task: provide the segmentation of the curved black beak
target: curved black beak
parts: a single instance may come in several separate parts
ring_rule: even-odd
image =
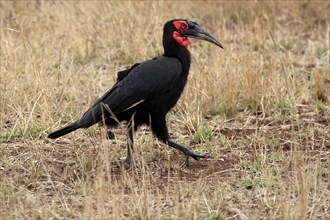
[[[219,40],[218,40],[208,32],[197,25],[196,23],[192,22],[188,22],[189,27],[188,29],[181,32],[181,35],[185,37],[187,37],[199,39],[207,41],[216,45],[223,49],[225,49],[224,48],[220,42]]]

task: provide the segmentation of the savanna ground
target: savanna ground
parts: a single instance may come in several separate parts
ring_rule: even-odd
[[[174,1],[146,2],[82,1],[32,1],[0,1],[1,22],[0,171],[0,219],[132,219],[330,219],[330,104],[329,39],[330,1],[268,1],[178,2]],[[177,141],[196,151],[209,153],[209,158],[191,162],[190,168],[183,168],[184,155],[156,141],[147,127],[142,127],[136,135],[136,148],[134,155],[137,166],[118,168],[116,161],[126,155],[126,133],[123,126],[114,130],[114,139],[106,139],[105,130],[96,126],[70,134],[54,141],[46,138],[47,134],[76,119],[103,93],[115,82],[117,72],[135,63],[162,54],[162,30],[164,22],[173,18],[188,18],[195,21],[220,39],[224,46],[224,51],[206,42],[191,40],[190,50],[193,58],[188,84],[178,104],[167,117],[172,137]]]

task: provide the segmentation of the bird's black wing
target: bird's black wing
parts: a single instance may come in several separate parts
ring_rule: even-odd
[[[95,107],[97,106],[107,98],[117,87],[118,82],[119,82],[127,76],[134,68],[140,64],[141,63],[136,63],[129,68],[125,70],[120,71],[117,73],[117,77],[116,82],[108,91],[99,98],[98,99],[89,110],[86,111],[85,114],[90,110]]]
[[[121,81],[122,79],[128,75],[128,72],[129,74],[132,70],[133,69],[141,63],[137,63],[135,64],[129,68],[125,70],[119,71],[117,74],[117,82]]]
[[[178,80],[182,71],[182,65],[179,59],[163,57],[158,59],[150,60],[143,62],[138,65],[133,66],[129,72],[124,72],[122,77],[118,75],[119,79],[110,90],[105,93],[101,98],[99,98],[91,108],[85,112],[79,122],[83,127],[87,127],[102,120],[102,115],[107,112],[115,116],[134,106],[146,101],[156,98],[162,95],[172,87],[174,82]]]

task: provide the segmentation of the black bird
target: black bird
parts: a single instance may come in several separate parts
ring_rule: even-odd
[[[145,124],[150,125],[153,132],[156,137],[166,144],[183,152],[187,157],[186,163],[190,155],[196,160],[204,157],[204,154],[198,154],[175,142],[170,139],[166,123],[165,117],[167,113],[177,102],[186,84],[191,61],[191,57],[187,48],[190,42],[187,37],[205,40],[223,48],[220,42],[208,32],[204,30],[195,22],[184,19],[176,19],[167,22],[164,26],[163,31],[163,39],[164,55],[134,65],[128,69],[118,73],[117,82],[85,112],[80,119],[68,125],[63,128],[48,135],[48,138],[54,139],[67,134],[80,128],[87,128],[99,122],[105,122],[106,125],[112,127],[123,121],[127,121],[128,141],[128,149],[126,162],[132,162],[133,138],[133,134],[141,124]]]

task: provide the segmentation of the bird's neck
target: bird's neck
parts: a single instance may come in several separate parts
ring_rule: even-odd
[[[183,70],[182,72],[187,76],[188,75],[191,61],[191,56],[189,50],[186,48],[173,41],[170,42],[164,45],[164,56],[167,57],[174,57],[178,59],[179,59],[182,64]]]

